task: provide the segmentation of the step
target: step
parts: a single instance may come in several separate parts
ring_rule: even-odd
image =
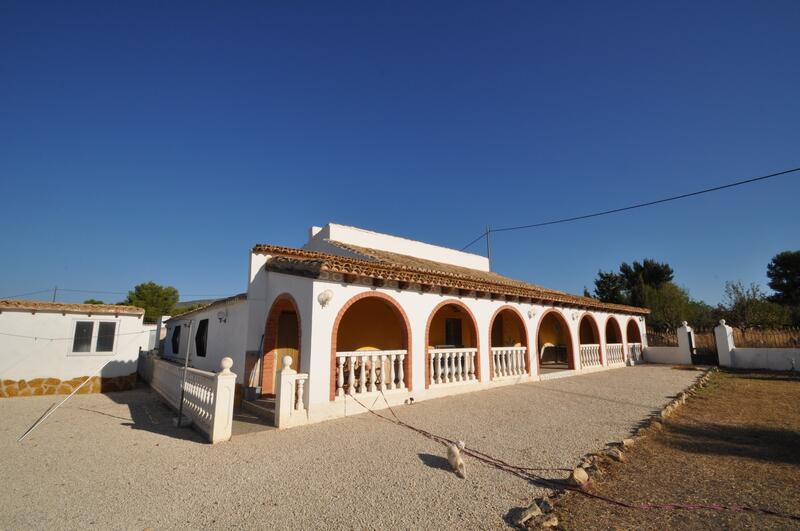
[[[275,398],[268,398],[264,397],[252,401],[242,400],[242,409],[243,409],[271,423],[274,423],[275,417]]]

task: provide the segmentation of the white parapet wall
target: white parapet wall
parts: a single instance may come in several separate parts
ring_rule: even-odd
[[[673,364],[692,364],[691,352],[689,338],[689,334],[693,333],[692,329],[685,321],[682,326],[678,328],[676,332],[678,341],[678,346],[674,347],[658,347],[648,346],[644,349],[643,354],[644,360],[650,363]]]
[[[800,348],[752,348],[748,347],[742,348],[734,346],[733,331],[722,319],[714,331],[720,366],[741,369],[758,369],[782,371],[800,371]]]

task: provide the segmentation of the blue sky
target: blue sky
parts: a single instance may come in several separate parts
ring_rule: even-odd
[[[459,248],[486,227],[524,224],[612,208],[800,166],[800,5],[796,2],[355,2],[117,3],[5,2],[0,5],[0,193],[3,215],[0,243],[0,297],[53,287],[122,292],[147,279],[176,286],[187,298],[235,293],[246,289],[247,254],[254,243],[303,244],[308,226],[335,221]],[[766,265],[775,252],[800,248],[799,174],[650,209],[541,229],[493,236],[494,271],[573,293],[591,285],[597,271],[647,257],[669,262],[694,297],[717,303],[726,280],[766,283]],[[58,299],[77,302],[92,295],[69,292]],[[123,295],[94,295],[111,303]]]

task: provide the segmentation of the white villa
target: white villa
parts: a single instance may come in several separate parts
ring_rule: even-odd
[[[183,359],[188,352],[190,366],[207,371],[217,370],[223,357],[230,357],[236,378],[236,399],[246,398],[242,405],[274,421],[279,426],[289,426],[362,412],[360,401],[376,408],[385,406],[381,394],[393,405],[504,385],[565,376],[616,367],[641,360],[647,309],[605,303],[514,280],[491,272],[486,257],[347,226],[329,224],[322,228],[313,227],[303,249],[258,244],[251,250],[247,292],[165,321],[167,330],[162,357]]]

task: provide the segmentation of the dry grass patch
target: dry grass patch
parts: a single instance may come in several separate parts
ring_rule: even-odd
[[[660,427],[648,428],[647,436],[626,452],[626,462],[608,464],[603,467],[603,474],[594,478],[589,490],[597,494],[635,504],[652,503],[707,504],[758,507],[783,513],[800,514],[800,378],[783,373],[748,372],[718,372]],[[574,493],[569,493],[558,502],[557,511],[561,526],[566,529],[736,529],[753,528],[800,529],[800,521],[761,514],[708,510],[641,510],[624,508]]]

